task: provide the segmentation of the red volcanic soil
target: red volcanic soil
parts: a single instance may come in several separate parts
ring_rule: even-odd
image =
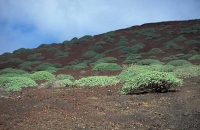
[[[200,130],[200,77],[190,78],[184,79],[184,86],[176,88],[167,93],[151,93],[135,95],[120,95],[118,91],[122,88],[122,84],[118,84],[114,86],[100,87],[101,86],[91,87],[86,86],[82,87],[72,86],[64,88],[50,88],[46,89],[32,88],[25,88],[20,92],[14,92],[4,97],[0,98],[0,130]],[[156,59],[166,63],[170,61],[163,61],[162,58],[181,53],[188,54],[191,50],[195,50],[199,55],[200,51],[200,44],[186,44],[182,41],[176,43],[184,48],[180,49],[167,49],[164,44],[183,34],[188,40],[198,40],[200,34],[200,30],[195,33],[189,33],[179,34],[182,28],[186,28],[196,24],[200,24],[200,20],[192,20],[186,21],[165,22],[146,24],[139,26],[135,26],[128,28],[114,31],[116,35],[113,42],[108,42],[100,49],[95,51],[100,54],[107,50],[116,48],[116,44],[120,38],[119,36],[126,36],[129,42],[133,39],[135,39],[137,43],[144,43],[146,46],[137,53],[144,53],[141,59],[149,58],[149,56],[156,56]],[[68,51],[69,53],[68,57],[56,58],[53,56],[57,51],[47,52],[48,47],[56,47],[60,51],[66,51],[63,44],[53,44],[48,46],[47,48],[43,47],[34,49],[30,52],[18,54],[13,54],[1,58],[0,61],[6,61],[11,58],[18,58],[25,61],[29,61],[27,56],[37,53],[41,53],[44,58],[41,62],[59,63],[64,67],[70,62],[77,60],[80,62],[91,59],[82,57],[83,53],[87,52],[89,47],[90,47],[99,41],[103,41],[103,34],[101,35],[96,35],[92,41],[72,45]],[[76,79],[89,76],[98,75],[118,75],[121,71],[112,72],[108,71],[93,71],[88,63],[88,68],[81,70],[76,70],[68,69],[59,71],[53,74],[70,74]],[[156,28],[155,34],[160,34],[159,38],[148,39],[148,37],[143,35],[139,36],[132,33],[135,30],[147,29],[150,28]],[[125,59],[119,49],[106,53],[106,57],[110,56],[118,58],[116,63],[122,65]],[[19,68],[19,63],[10,62],[0,63],[0,70],[8,67]],[[166,53],[156,54],[147,54],[153,48],[161,48]],[[189,61],[199,65],[199,60]],[[39,65],[32,65],[32,69]],[[188,60],[188,57],[182,59]],[[84,73],[79,73],[84,70]],[[132,46],[128,44],[127,46]]]
[[[12,93],[9,97],[0,99],[0,129],[3,130],[47,130],[71,130],[120,130],[124,129],[129,130],[162,130],[166,129],[175,130],[199,130],[200,126],[200,84],[199,77],[194,78],[185,79],[185,85],[167,93],[152,93],[137,95],[119,95],[118,90],[120,89],[121,85],[106,87],[71,87],[59,89],[37,89],[27,88],[20,92]]]

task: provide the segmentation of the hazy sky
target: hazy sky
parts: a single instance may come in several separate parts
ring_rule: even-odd
[[[74,37],[81,37],[85,35],[95,35],[103,33],[108,31],[125,28],[135,25],[139,25],[144,23],[177,20],[200,19],[200,0],[0,0],[0,54],[7,52],[12,52],[17,49],[22,48],[35,48],[43,43],[50,44],[54,42],[59,43],[65,40],[69,40]]]

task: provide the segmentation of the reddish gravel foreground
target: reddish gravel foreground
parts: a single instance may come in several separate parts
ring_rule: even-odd
[[[184,86],[167,93],[152,93],[137,95],[119,95],[118,92],[121,85],[105,87],[72,87],[56,89],[35,89],[29,88],[25,89],[21,92],[12,93],[10,96],[0,99],[0,129],[3,130],[120,130],[124,129],[129,130],[200,130],[200,84],[199,77],[195,78],[185,79],[185,83]]]

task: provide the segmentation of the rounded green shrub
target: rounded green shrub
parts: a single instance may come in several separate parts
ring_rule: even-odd
[[[122,93],[120,94],[133,94],[137,93],[154,92],[166,92],[172,87],[173,87],[177,86],[182,85],[183,81],[182,80],[177,78],[171,74],[164,72],[151,71],[147,71],[142,73],[141,73],[131,78],[126,82],[125,83],[122,88],[120,92]]]
[[[90,47],[89,46],[89,50],[93,50],[91,51],[102,49],[104,47],[101,45],[94,45]]]
[[[106,55],[103,53],[99,54],[98,54],[91,58],[90,61],[95,62],[100,59],[104,57]]]
[[[54,57],[58,58],[63,57],[67,57],[69,53],[67,52],[63,52],[59,51],[55,53],[54,56]]]
[[[183,66],[177,67],[176,68],[173,72],[169,72],[172,74],[176,76],[177,77],[184,78],[188,78],[198,76],[200,75],[200,66],[194,65],[187,65]]]
[[[83,56],[83,57],[88,58],[90,58],[95,56],[99,53],[97,53],[93,51],[88,51],[84,53]]]
[[[189,40],[184,42],[186,44],[200,44],[200,41],[194,40]]]
[[[26,58],[29,60],[35,60],[36,59],[40,56],[42,56],[42,54],[40,53],[37,53],[30,55]]]
[[[58,71],[59,69],[55,67],[47,67],[45,71],[52,73],[54,73]]]
[[[12,54],[20,54],[30,52],[34,49],[21,48],[12,52],[14,53]]]
[[[150,54],[158,54],[163,53],[165,52],[158,48],[153,48],[147,53]]]
[[[178,58],[176,56],[172,55],[168,57],[165,57],[161,60],[166,60],[164,61],[169,60],[177,60]]]
[[[166,72],[171,72],[175,70],[177,68],[171,65],[166,65],[156,64],[152,64],[154,65],[146,66],[148,69],[149,70],[155,71]]]
[[[168,65],[179,66],[187,65],[191,65],[192,64],[188,61],[184,60],[175,60],[171,61],[167,63]]]
[[[34,62],[30,61],[27,61],[22,63],[18,66],[22,67],[23,65],[23,67],[28,66],[30,66],[41,63],[40,61],[32,61]]]
[[[104,41],[99,41],[94,44],[96,45],[103,45],[107,43]]]
[[[144,59],[142,60],[141,60],[136,64],[141,65],[146,65],[159,64],[164,64],[158,60],[152,59]]]
[[[13,54],[9,52],[6,52],[2,54],[1,53],[0,57],[5,57]]]
[[[59,67],[63,66],[59,63],[52,63],[54,64],[46,62],[44,63],[43,63],[34,68],[34,71],[43,71],[47,69],[49,67]]]
[[[73,76],[65,74],[60,74],[55,77],[60,80],[68,79],[73,80],[75,78]]]
[[[0,75],[9,73],[12,74],[27,74],[27,72],[23,70],[10,68],[6,68],[1,70],[0,71]]]
[[[5,62],[10,62],[19,63],[23,63],[24,61],[18,58],[11,58],[9,59]]]
[[[73,69],[76,70],[80,70],[88,67],[87,64],[83,63],[79,63],[79,64],[73,66]]]
[[[100,63],[108,63],[109,62],[110,63],[118,61],[117,60],[117,58],[113,57],[104,57],[106,58],[102,58],[98,60],[97,60],[95,64]]]
[[[34,80],[49,80],[54,78],[55,77],[52,73],[45,71],[39,71],[37,72],[32,73],[34,74],[30,74],[30,78]]]
[[[4,77],[0,76],[0,86],[5,87],[7,91],[19,91],[23,88],[21,87],[33,87],[38,86],[35,81],[34,81],[31,79],[27,77]]]
[[[138,59],[127,59],[123,61],[123,64],[131,64],[136,63],[140,60]]]
[[[98,70],[105,71],[103,70],[113,71],[117,71],[122,69],[123,68],[119,65],[115,63],[100,63],[95,65],[94,65],[92,69],[93,70]]]
[[[200,55],[194,55],[187,60],[200,60]]]
[[[129,80],[135,76],[141,73],[143,73],[149,70],[148,69],[148,68],[144,66],[136,65],[132,65],[124,67],[123,66],[123,70],[119,75],[115,76],[122,82],[128,81]]]

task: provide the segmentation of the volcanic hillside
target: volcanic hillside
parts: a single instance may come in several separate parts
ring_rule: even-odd
[[[167,63],[172,60],[182,59],[187,60],[195,64],[199,64],[199,59],[200,45],[200,20],[190,20],[188,21],[179,21],[165,22],[144,24],[140,26],[135,26],[124,29],[113,31],[108,32],[103,34],[93,36],[87,35],[80,38],[73,37],[73,39],[64,41],[62,43],[42,44],[38,47],[33,49],[20,48],[12,53],[5,53],[0,56],[0,69],[9,68],[7,67],[18,68],[29,71],[36,70],[44,70],[40,65],[45,63],[51,66],[59,68],[78,70],[87,70],[91,68],[99,59],[107,57],[111,57],[118,58],[113,61],[121,65],[124,64],[131,64],[136,63],[142,59],[156,59],[162,62]]]

